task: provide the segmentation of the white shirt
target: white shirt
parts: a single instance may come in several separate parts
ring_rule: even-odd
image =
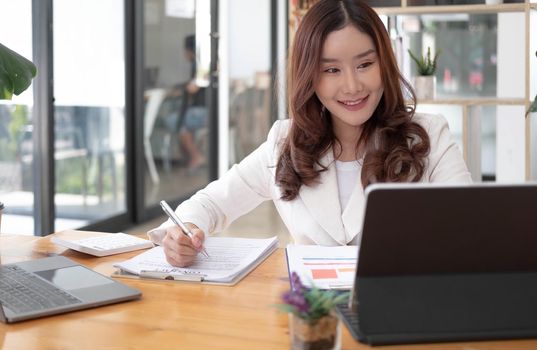
[[[336,160],[335,164],[336,166],[336,170],[339,194],[339,199],[342,213],[347,205],[353,191],[357,184],[360,179],[360,175],[362,167],[362,160],[346,162]]]

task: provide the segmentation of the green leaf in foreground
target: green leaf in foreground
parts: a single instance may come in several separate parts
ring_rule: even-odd
[[[30,85],[32,80],[35,76],[37,71],[36,67],[32,62],[1,44],[0,45],[0,99],[11,99],[13,94],[18,95],[27,89]]]

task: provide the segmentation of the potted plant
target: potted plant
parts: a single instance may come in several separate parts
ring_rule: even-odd
[[[433,58],[431,58],[431,50],[429,46],[426,55],[418,57],[408,48],[408,52],[410,56],[416,64],[418,76],[414,77],[414,87],[417,99],[420,100],[434,99],[436,90],[436,79],[435,74],[437,66],[437,61],[441,51],[437,51]]]
[[[27,89],[31,83],[31,81],[36,75],[37,69],[33,63],[17,53],[11,50],[0,43],[0,100],[3,99],[10,100],[13,94],[18,95]]]
[[[334,307],[338,304],[346,301],[349,297],[349,293],[339,293],[329,290],[321,290],[314,285],[309,289],[304,286],[296,272],[292,272],[291,277],[291,285],[295,288],[288,292],[284,293],[282,297],[283,303],[277,306],[282,310],[289,313],[289,320],[291,343],[291,348],[296,350],[313,349],[323,350],[334,349],[339,349],[341,336],[339,322],[334,312]]]

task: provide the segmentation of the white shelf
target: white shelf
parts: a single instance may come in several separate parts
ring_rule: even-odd
[[[522,98],[492,98],[484,97],[482,98],[442,98],[430,100],[423,100],[417,101],[417,104],[450,105],[477,106],[478,105],[518,105],[525,106],[529,102]]]
[[[395,7],[379,7],[375,8],[376,12],[382,15],[397,15],[420,14],[445,14],[458,13],[481,14],[492,13],[515,12],[524,12],[526,9],[526,3],[518,3],[516,4],[511,4],[489,5],[482,4],[478,5],[454,5],[432,6],[417,6]],[[535,8],[537,4],[531,4],[531,8]]]

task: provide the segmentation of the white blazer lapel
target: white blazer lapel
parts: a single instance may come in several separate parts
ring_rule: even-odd
[[[361,234],[363,219],[364,212],[365,198],[363,187],[360,180],[356,185],[352,193],[348,203],[342,215],[342,219],[346,236],[346,243],[351,242],[359,233]]]
[[[341,218],[341,209],[339,199],[339,195],[336,172],[332,150],[330,150],[319,160],[322,165],[328,167],[328,170],[320,173],[319,184],[312,186],[302,186],[298,194],[311,215],[317,222],[339,245],[346,245],[346,237]]]

